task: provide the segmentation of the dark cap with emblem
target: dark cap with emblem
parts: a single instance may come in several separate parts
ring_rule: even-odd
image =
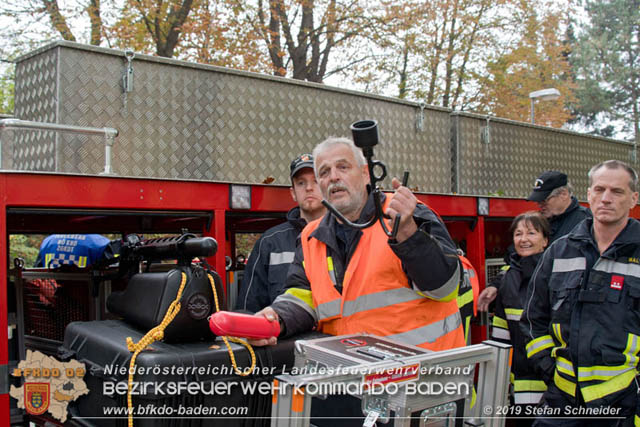
[[[537,202],[541,202],[547,199],[553,190],[559,187],[567,186],[568,180],[567,175],[561,172],[555,171],[545,171],[535,181],[533,190],[527,199],[528,200]]]
[[[293,178],[300,170],[305,168],[309,168],[313,169],[313,156],[310,154],[302,154],[293,160],[290,165],[290,178]]]

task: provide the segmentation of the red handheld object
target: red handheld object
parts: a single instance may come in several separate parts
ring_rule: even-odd
[[[230,336],[261,339],[264,338],[277,337],[280,332],[280,326],[278,321],[270,321],[264,317],[226,311],[220,311],[213,314],[209,319],[209,325],[212,332],[217,336]]]

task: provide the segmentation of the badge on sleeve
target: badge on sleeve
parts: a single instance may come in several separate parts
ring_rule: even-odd
[[[619,275],[612,275],[611,277],[610,288],[616,289],[617,290],[621,290],[623,286],[624,281],[624,277]]]

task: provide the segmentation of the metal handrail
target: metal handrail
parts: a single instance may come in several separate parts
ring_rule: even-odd
[[[115,138],[119,133],[117,129],[108,127],[100,128],[87,127],[30,121],[17,119],[0,119],[0,131],[5,130],[42,130],[68,132],[89,135],[104,135],[105,139],[105,161],[104,170],[100,175],[113,175],[112,166],[112,148]],[[2,163],[2,155],[0,149],[0,166]]]

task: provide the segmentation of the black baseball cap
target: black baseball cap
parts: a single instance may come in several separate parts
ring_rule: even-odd
[[[293,178],[301,169],[305,168],[309,168],[313,169],[313,156],[310,154],[302,154],[293,160],[290,165],[290,178]]]
[[[567,175],[561,172],[555,171],[545,171],[535,181],[533,190],[527,199],[530,201],[541,202],[547,199],[548,197],[554,189],[567,185],[568,181]]]

